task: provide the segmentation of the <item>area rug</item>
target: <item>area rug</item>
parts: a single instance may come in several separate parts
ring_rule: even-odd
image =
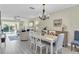
[[[10,41],[17,40],[18,38],[18,36],[8,36],[8,37]]]

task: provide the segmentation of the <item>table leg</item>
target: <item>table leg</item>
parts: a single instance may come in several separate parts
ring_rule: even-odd
[[[53,43],[51,41],[50,52],[52,55],[53,53]]]

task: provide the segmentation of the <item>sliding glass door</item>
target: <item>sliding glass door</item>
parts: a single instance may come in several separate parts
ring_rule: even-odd
[[[8,21],[4,22],[3,20],[2,25],[3,32],[17,32],[18,28],[19,28],[18,24],[20,23],[16,22],[6,22]]]

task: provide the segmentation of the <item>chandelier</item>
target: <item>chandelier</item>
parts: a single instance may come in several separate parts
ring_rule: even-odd
[[[39,16],[40,19],[43,20],[49,19],[49,16],[46,16],[45,13],[45,4],[43,4],[42,16]]]

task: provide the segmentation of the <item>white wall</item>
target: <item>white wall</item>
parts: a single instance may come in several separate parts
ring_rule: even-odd
[[[29,21],[27,20],[23,22],[25,23],[23,25],[25,28],[26,29],[30,28],[28,27]]]
[[[69,41],[67,42],[71,42],[74,38],[74,32],[75,30],[79,30],[79,6],[74,7],[70,8],[57,12],[53,13],[51,16],[50,20],[49,20],[51,24],[48,25],[51,25],[49,29],[60,30],[62,29],[60,28],[53,27],[53,23],[52,23],[54,19],[57,19],[62,18],[63,22],[63,25],[64,23],[67,27],[67,29],[66,29],[68,32],[68,39]]]

